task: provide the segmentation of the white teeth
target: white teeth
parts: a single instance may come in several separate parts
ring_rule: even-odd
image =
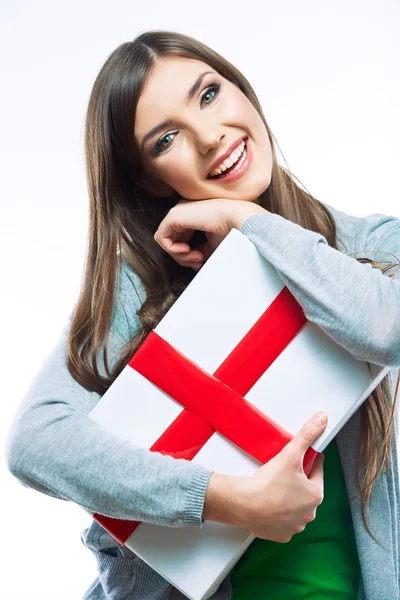
[[[233,163],[236,162],[239,157],[238,156],[235,150],[234,152],[232,152],[230,156],[229,155],[228,160],[232,161]],[[240,152],[239,155],[240,157]]]
[[[247,155],[246,147],[243,152],[243,153],[235,166],[236,167],[239,169],[246,159]],[[213,176],[216,177],[216,176],[217,175]]]
[[[223,161],[217,168],[210,172],[210,176],[215,176],[220,174],[228,168],[229,168],[242,157],[245,147],[245,143],[243,140],[238,146],[231,154],[228,158]]]

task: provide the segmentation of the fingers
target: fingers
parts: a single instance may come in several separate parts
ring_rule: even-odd
[[[154,235],[155,240],[163,249],[174,257],[175,253],[187,252],[190,251],[190,245],[187,243],[193,235],[195,229],[188,227],[183,227],[178,224],[180,223],[174,223],[170,215],[173,213],[173,208],[160,224]]]
[[[182,242],[176,242],[172,240],[170,236],[158,236],[156,240],[163,249],[170,254],[173,255],[176,253],[184,253],[189,251],[190,247],[188,243]]]
[[[202,266],[201,261],[205,262],[213,251],[229,233],[231,229],[231,212],[237,209],[237,202],[223,199],[209,199],[201,201],[187,201],[183,198],[171,209],[160,223],[154,235],[155,240],[178,264],[188,267],[198,268]],[[203,231],[208,239],[203,249],[196,248],[202,252],[201,257],[191,249],[188,243],[195,231]]]
[[[323,497],[324,488],[323,471],[323,465],[325,457],[325,454],[320,454],[317,459],[313,468],[308,478],[311,483],[312,481],[321,492]]]
[[[158,230],[154,236],[155,241],[161,246],[161,248],[165,251],[180,265],[186,267],[191,267],[200,268],[204,259],[204,253],[198,249],[191,249],[190,245],[184,240],[189,240],[193,235],[194,230],[188,230],[178,234],[174,232],[174,235],[179,235],[180,240],[174,241],[169,234],[169,229],[165,230],[163,233]]]
[[[192,250],[189,252],[182,252],[178,254],[173,254],[172,257],[176,262],[182,266],[192,268],[196,270],[200,269],[204,261],[204,257],[203,253],[197,250]]]
[[[207,241],[201,245],[196,247],[196,249],[191,250],[188,244],[186,244],[187,248],[186,251],[182,251],[178,253],[171,254],[175,261],[179,264],[185,267],[190,267],[198,271],[208,259],[212,255],[213,251],[210,245],[209,241]]]
[[[302,465],[303,461],[304,455],[307,450],[318,437],[322,434],[326,427],[327,423],[327,414],[319,412],[309,418],[292,440],[288,443],[284,449],[286,453],[291,454],[298,465]]]

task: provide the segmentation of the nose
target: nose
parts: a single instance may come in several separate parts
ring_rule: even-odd
[[[199,151],[202,155],[206,155],[211,150],[216,148],[220,145],[224,138],[225,134],[211,130],[207,131],[202,128],[202,131],[198,131],[197,136],[196,144]]]

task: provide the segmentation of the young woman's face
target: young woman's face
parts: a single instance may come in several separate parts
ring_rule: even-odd
[[[242,92],[208,65],[198,60],[175,56],[159,59],[146,84],[138,102],[135,125],[135,138],[141,153],[142,163],[149,182],[161,184],[165,196],[175,191],[183,198],[190,200],[221,198],[254,201],[269,186],[272,168],[271,146],[266,128],[257,111]],[[211,177],[210,172],[215,166],[220,167],[221,174],[227,172],[224,177]],[[226,152],[238,148],[231,160],[224,159]]]

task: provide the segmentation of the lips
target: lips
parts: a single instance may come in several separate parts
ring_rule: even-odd
[[[211,172],[221,164],[224,160],[230,156],[230,155],[238,146],[243,140],[247,139],[247,136],[242,136],[237,140],[228,148],[226,152],[215,160],[212,164],[207,172],[206,177],[206,179],[209,178]]]
[[[245,149],[241,157],[233,167],[229,171],[227,170],[220,174],[214,177],[210,176],[207,181],[212,181],[217,183],[226,184],[228,185],[236,181],[246,174],[250,167],[252,163],[253,159],[253,155],[250,142],[248,138],[244,139]]]

